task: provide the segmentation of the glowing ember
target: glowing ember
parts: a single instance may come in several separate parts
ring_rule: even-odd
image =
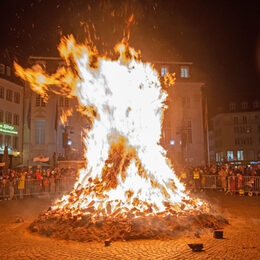
[[[79,177],[72,192],[56,202],[50,212],[61,213],[68,213],[73,217],[89,216],[93,220],[105,217],[125,219],[130,218],[161,216],[172,216],[178,213],[193,213],[207,211],[207,205],[202,201],[191,199],[185,192],[185,188],[175,175],[170,163],[166,156],[166,152],[159,143],[161,135],[161,127],[167,94],[162,88],[158,74],[151,64],[141,62],[139,54],[125,43],[121,43],[116,46],[115,51],[120,57],[116,60],[105,57],[100,57],[86,45],[78,45],[72,36],[62,39],[59,49],[61,57],[65,60],[66,66],[59,68],[55,74],[47,75],[38,64],[31,69],[24,69],[15,63],[16,72],[19,76],[30,83],[32,89],[47,99],[50,92],[70,97],[77,97],[81,106],[80,112],[91,119],[91,128],[85,136],[87,168],[80,171]],[[171,84],[175,81],[172,75],[168,75],[164,80],[167,84]],[[61,118],[66,119],[65,114]]]

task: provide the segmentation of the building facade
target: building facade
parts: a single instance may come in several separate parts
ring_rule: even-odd
[[[27,165],[33,164],[34,158],[40,157],[49,158],[49,162],[51,166],[55,166],[55,161],[67,159],[74,160],[78,160],[82,158],[83,150],[84,146],[82,142],[82,125],[84,121],[81,115],[77,110],[78,103],[76,98],[67,98],[63,96],[59,96],[54,94],[50,94],[46,103],[41,96],[31,90],[28,84],[26,85],[24,99],[24,138],[23,163]],[[30,64],[40,64],[50,73],[54,72],[58,67],[63,64],[63,60],[59,58],[49,57],[30,57]],[[66,113],[67,119],[64,123],[62,119]]]
[[[176,80],[173,87],[167,88],[168,95],[168,100],[167,104],[168,108],[165,112],[164,118],[163,129],[162,144],[168,152],[168,157],[172,160],[173,164],[180,167],[187,166],[195,166],[204,165],[208,162],[207,155],[207,131],[206,98],[204,92],[204,83],[196,79],[196,74],[195,76],[192,70],[192,63],[188,62],[155,62],[155,66],[162,77],[167,73],[175,73]]]
[[[23,140],[23,114],[24,106],[23,108],[24,86],[18,79],[14,77],[13,68],[4,64],[0,64],[0,163],[4,152],[5,145],[8,147],[8,154],[10,158],[10,166],[13,167],[22,162]]]
[[[212,138],[214,141],[214,151],[210,152],[215,154],[214,163],[221,164],[225,163],[238,164],[250,164],[260,162],[260,102],[256,100],[253,103],[249,103],[245,101],[236,103],[230,103],[226,111],[216,115],[212,118],[213,124],[213,134]]]

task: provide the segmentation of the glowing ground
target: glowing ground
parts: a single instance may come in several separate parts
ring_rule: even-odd
[[[220,193],[210,193],[208,196],[210,201],[219,206],[220,211],[229,221],[231,225],[225,227],[224,232],[224,239],[214,239],[212,234],[209,230],[205,234],[200,234],[200,238],[195,237],[193,233],[180,237],[169,240],[139,240],[123,242],[114,242],[109,246],[105,248],[104,243],[92,242],[83,242],[56,240],[31,233],[26,229],[29,225],[38,215],[41,210],[48,208],[51,203],[50,199],[26,199],[19,201],[0,201],[0,259],[260,259],[260,234],[259,230],[260,224],[260,197],[251,197],[225,196]],[[205,251],[198,253],[192,252],[187,243],[203,243]],[[24,218],[24,223],[15,223],[17,216]]]

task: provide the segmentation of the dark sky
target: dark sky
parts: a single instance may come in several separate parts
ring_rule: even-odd
[[[100,1],[94,0],[9,0],[0,2],[0,15],[1,19],[0,28],[1,37],[0,46],[0,58],[11,61],[14,57],[23,65],[30,55],[41,56],[58,55],[56,49],[61,35],[74,34],[77,41],[83,41],[86,36],[86,24],[94,24],[97,36],[101,39],[95,41],[101,52],[110,48],[122,38],[122,34],[125,27],[127,18],[133,13],[135,17],[135,22],[131,29],[130,43],[134,47],[141,50],[142,56],[147,60],[183,60],[192,61],[199,70],[203,79],[208,87],[209,99],[212,109],[222,102],[227,102],[238,97],[260,98],[259,93],[260,49],[260,6],[259,1],[213,0],[192,0],[188,1],[182,0],[129,0],[125,1],[115,0]]]

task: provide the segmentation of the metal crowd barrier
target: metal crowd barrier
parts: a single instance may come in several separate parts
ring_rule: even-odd
[[[45,185],[44,179],[27,179],[25,180],[24,189],[20,190],[18,187],[19,185],[19,181],[18,179],[16,183],[11,184],[7,182],[6,184],[0,183],[0,199],[17,199],[32,196],[49,195],[47,196],[52,195],[63,194],[70,191],[73,187],[76,180],[74,177],[67,177],[63,178],[58,178],[53,181],[50,180],[47,186],[46,183]]]
[[[227,192],[235,192],[243,194],[246,193],[249,195],[256,195],[260,194],[260,177],[244,176],[240,177],[236,176],[232,176],[227,178],[226,183],[226,188],[225,188]],[[204,175],[205,179],[204,183],[201,184],[201,188],[207,190],[219,190],[223,189],[222,182],[220,178],[216,175]]]

